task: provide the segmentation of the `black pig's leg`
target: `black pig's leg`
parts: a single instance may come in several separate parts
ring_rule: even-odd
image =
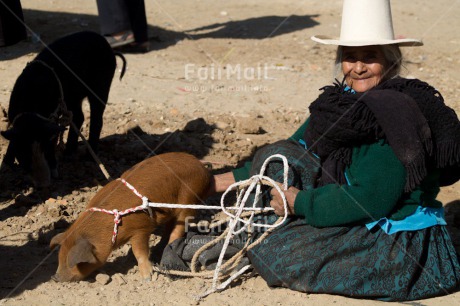
[[[78,142],[78,138],[79,136],[75,130],[75,126],[78,131],[80,131],[84,120],[84,115],[81,106],[81,101],[71,101],[67,100],[67,105],[69,109],[72,113],[72,121],[74,125],[69,127],[69,131],[66,146],[66,153],[71,154],[77,152]]]
[[[14,151],[11,144],[9,144],[7,148],[7,150],[3,160],[3,163],[9,166],[13,166],[15,161],[15,156]]]
[[[98,151],[98,144],[103,124],[103,115],[106,105],[109,93],[111,82],[111,78],[108,83],[99,85],[100,90],[96,91],[92,94],[90,94],[88,98],[90,105],[90,122],[89,143],[92,149],[96,152]]]
[[[57,166],[57,161],[55,153],[55,149],[56,145],[52,143],[47,146],[45,146],[44,155],[49,167],[50,171],[51,177],[56,178],[59,176]]]

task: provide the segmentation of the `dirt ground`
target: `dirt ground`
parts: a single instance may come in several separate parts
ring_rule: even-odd
[[[299,0],[237,0],[231,1],[197,0],[189,1],[146,1],[152,51],[144,54],[125,54],[129,70],[120,82],[116,71],[105,115],[99,157],[112,177],[117,177],[124,171],[150,155],[172,151],[187,151],[202,159],[213,162],[216,173],[235,167],[253,154],[259,146],[290,136],[308,115],[308,106],[319,93],[318,89],[333,80],[332,65],[335,48],[316,44],[309,37],[316,34],[338,35],[342,1]],[[70,163],[63,160],[60,164],[60,178],[54,182],[52,196],[43,198],[31,191],[29,182],[21,175],[2,170],[0,179],[0,304],[13,305],[103,305],[116,303],[122,305],[289,305],[312,304],[361,305],[363,301],[336,296],[299,293],[285,289],[270,289],[259,276],[246,276],[235,282],[225,291],[213,294],[198,302],[192,298],[210,288],[210,281],[198,278],[177,279],[158,274],[152,282],[141,281],[134,257],[128,245],[114,252],[109,261],[98,273],[79,283],[56,283],[50,279],[57,269],[57,253],[48,248],[51,237],[67,228],[84,209],[87,203],[107,181],[94,161],[86,160]],[[460,37],[454,29],[460,29],[460,2],[452,0],[416,0],[412,1],[392,1],[395,35],[424,39],[425,47],[403,49],[406,61],[403,75],[422,79],[434,86],[442,93],[447,104],[460,115]],[[0,48],[0,106],[6,110],[14,82],[27,63],[48,43],[68,33],[83,30],[99,31],[96,3],[92,0],[22,0],[26,24],[32,33],[29,40],[10,47]],[[439,197],[446,206],[446,216],[456,248],[460,253],[460,183],[443,189]],[[415,305],[458,305],[460,296],[458,292],[451,295],[409,303]],[[0,141],[0,159],[5,155],[7,143],[3,137]],[[87,136],[88,122],[84,122],[83,134]],[[7,123],[3,117],[0,129],[5,130]],[[381,304],[374,301],[365,301],[366,305]],[[85,115],[89,109],[84,103]]]

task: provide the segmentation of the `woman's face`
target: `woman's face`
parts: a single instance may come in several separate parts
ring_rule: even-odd
[[[387,63],[383,53],[378,46],[371,46],[349,47],[344,46],[342,49],[342,69],[343,73],[346,77],[346,84],[357,92],[364,92],[374,87],[380,83],[384,77]]]

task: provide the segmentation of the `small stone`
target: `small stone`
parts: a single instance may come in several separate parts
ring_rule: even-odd
[[[56,201],[58,204],[63,205],[67,205],[68,204],[67,200],[63,199],[60,199]]]
[[[226,128],[230,125],[222,121],[219,121],[215,123],[216,128],[222,130],[226,129]]]
[[[247,134],[261,134],[263,133],[263,129],[261,127],[254,119],[250,118],[241,118],[238,122],[237,127],[240,129],[242,133]]]
[[[95,279],[96,279],[96,280],[99,284],[104,285],[108,284],[108,283],[110,280],[110,276],[109,276],[106,274],[98,274]]]
[[[47,207],[43,205],[39,205],[41,206],[38,206],[36,210],[35,215],[38,216],[47,212]]]
[[[116,282],[119,286],[127,284],[127,281],[126,281],[121,273],[118,273],[114,274],[112,278],[114,282]]]

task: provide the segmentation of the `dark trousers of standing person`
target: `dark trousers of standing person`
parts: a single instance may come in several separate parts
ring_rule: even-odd
[[[101,31],[103,35],[110,35],[129,30],[133,32],[136,43],[142,43],[148,41],[147,19],[144,0],[97,0],[98,11],[100,19]]]
[[[0,46],[7,46],[15,44],[18,42],[27,38],[27,34],[26,29],[24,23],[24,19],[21,5],[20,0],[0,0]]]

